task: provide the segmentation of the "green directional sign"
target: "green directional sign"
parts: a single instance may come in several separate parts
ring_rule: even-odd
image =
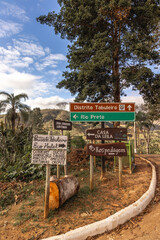
[[[81,121],[82,122],[92,122],[109,121],[135,121],[135,112],[70,112],[70,121],[77,122]]]

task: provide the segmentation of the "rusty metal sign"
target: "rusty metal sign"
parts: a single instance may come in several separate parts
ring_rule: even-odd
[[[97,156],[127,156],[127,150],[125,144],[126,143],[122,143],[120,142],[118,143],[101,144],[87,144],[87,153],[88,155]]]
[[[96,129],[88,129],[86,132],[86,138],[92,140],[123,140],[123,141],[127,140],[127,128],[98,128]]]
[[[54,129],[59,130],[72,130],[72,122],[63,121],[54,119]]]

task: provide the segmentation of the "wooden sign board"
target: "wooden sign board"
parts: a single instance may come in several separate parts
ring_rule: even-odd
[[[46,135],[39,134],[35,134],[33,135],[32,148],[35,149],[67,149],[67,136],[62,136]]]
[[[54,129],[59,130],[72,130],[72,122],[63,121],[59,120],[55,120],[54,118]]]
[[[55,164],[62,165],[66,165],[67,144],[67,136],[59,136],[49,135],[35,134],[33,135],[32,148],[32,158],[31,162],[34,164],[49,164],[53,165]]]
[[[135,104],[133,103],[117,103],[119,102],[111,103],[105,103],[107,102],[99,103],[94,102],[92,103],[77,103],[73,102],[75,103],[70,103],[70,112],[134,112],[135,110]]]
[[[88,155],[97,156],[127,156],[127,150],[125,144],[126,143],[110,143],[108,144],[87,144],[87,153]]]
[[[67,154],[66,150],[59,149],[55,150],[41,150],[33,149],[32,152],[32,159],[31,163],[36,164],[43,164],[58,165],[56,164],[61,165],[66,165],[66,152]]]
[[[123,140],[123,141],[127,140],[127,128],[98,128],[96,129],[88,129],[86,132],[86,138],[92,140]]]
[[[120,121],[134,121],[135,119],[135,104],[133,103],[106,103],[102,102],[104,103],[70,103],[70,121],[75,122],[91,122]]]

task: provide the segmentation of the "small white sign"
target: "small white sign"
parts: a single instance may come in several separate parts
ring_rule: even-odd
[[[62,136],[46,135],[34,134],[33,137],[32,148],[35,149],[67,149],[67,136]]]
[[[59,136],[49,135],[35,134],[33,135],[32,150],[32,158],[31,162],[34,164],[41,164],[62,165],[66,165],[67,151],[67,136]]]
[[[58,150],[37,150],[33,149],[32,152],[32,159],[31,163],[36,164],[45,164],[58,165],[56,164],[61,165],[66,165],[66,154],[67,154],[66,150],[56,149]]]

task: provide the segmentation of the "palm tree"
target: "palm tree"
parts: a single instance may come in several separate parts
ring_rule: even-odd
[[[11,123],[13,133],[15,133],[15,128],[16,118],[17,120],[20,115],[22,118],[26,117],[26,115],[30,109],[26,104],[21,103],[21,99],[25,99],[24,100],[28,99],[28,98],[27,94],[24,93],[16,95],[7,93],[8,92],[0,92],[0,95],[4,95],[6,98],[6,99],[1,101],[2,108],[3,107],[5,107],[7,113],[6,115],[7,121],[8,119]]]

